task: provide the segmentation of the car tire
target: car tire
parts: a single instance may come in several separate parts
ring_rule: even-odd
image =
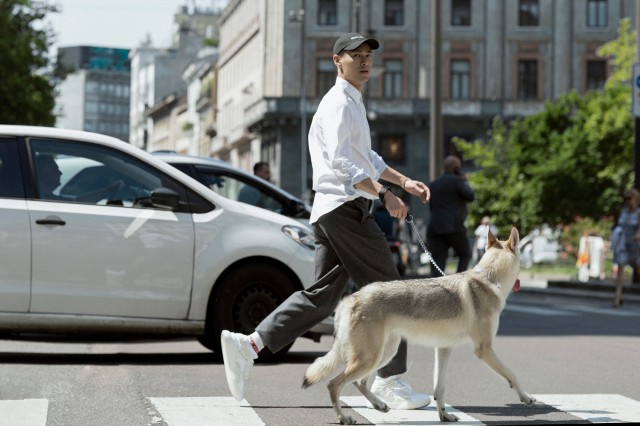
[[[220,356],[221,350],[220,335],[223,329],[248,334],[254,332],[257,325],[297,289],[290,275],[278,267],[268,263],[241,265],[226,273],[220,282],[216,284],[209,303],[205,327],[205,334],[199,339],[202,344]],[[260,354],[260,361],[273,361],[285,355],[293,344],[292,343],[276,353],[271,353],[266,347]]]

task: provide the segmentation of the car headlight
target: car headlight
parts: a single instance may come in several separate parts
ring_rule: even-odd
[[[282,232],[297,243],[308,249],[313,250],[315,249],[315,241],[312,235],[305,229],[301,227],[289,225],[282,226]]]

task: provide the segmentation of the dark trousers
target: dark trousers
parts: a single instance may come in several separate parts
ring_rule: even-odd
[[[384,234],[375,222],[370,211],[371,202],[362,197],[347,203],[320,217],[313,227],[316,242],[315,263],[315,273],[316,281],[310,288],[294,293],[261,322],[256,329],[266,346],[273,352],[280,350],[333,313],[344,294],[350,277],[358,288],[371,282],[401,279],[393,260]],[[394,358],[384,367],[377,372],[381,378],[404,373],[406,368],[407,344],[402,341]]]
[[[429,235],[427,237],[427,246],[436,264],[444,271],[445,269],[449,248],[453,248],[459,259],[457,268],[457,272],[461,272],[467,270],[471,256],[471,250],[466,231],[457,233]],[[431,277],[440,276],[440,273],[431,264]]]

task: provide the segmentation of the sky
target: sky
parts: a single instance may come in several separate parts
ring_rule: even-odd
[[[228,0],[49,0],[50,3],[58,5],[61,12],[49,14],[48,21],[57,35],[52,50],[52,54],[56,53],[58,47],[64,47],[80,45],[91,45],[116,48],[126,48],[130,49],[136,47],[150,35],[153,46],[161,48],[170,47],[173,30],[173,17],[179,6],[194,4],[199,7],[222,8]]]

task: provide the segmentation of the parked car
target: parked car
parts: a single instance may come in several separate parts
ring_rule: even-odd
[[[310,216],[311,207],[295,196],[273,184],[224,161],[205,157],[185,155],[164,151],[159,151],[152,153],[158,158],[168,163],[202,183],[217,193],[233,200],[242,201],[241,194],[246,187],[252,188],[260,194],[260,207],[294,218],[308,225],[308,220]]]
[[[520,260],[522,268],[531,268],[534,264],[547,263],[553,263],[558,261],[560,249],[559,236],[559,231],[551,229],[547,224],[545,224],[534,229],[530,233],[520,240],[519,246],[520,250]]]
[[[15,334],[61,334],[83,338],[102,336],[167,338],[181,336],[195,336],[207,347],[219,353],[221,329],[252,332],[256,324],[293,292],[312,284],[314,272],[313,238],[309,229],[294,219],[223,197],[156,157],[117,139],[92,133],[40,127],[0,125],[0,332]],[[332,326],[330,320],[313,329],[308,338],[331,333]]]

